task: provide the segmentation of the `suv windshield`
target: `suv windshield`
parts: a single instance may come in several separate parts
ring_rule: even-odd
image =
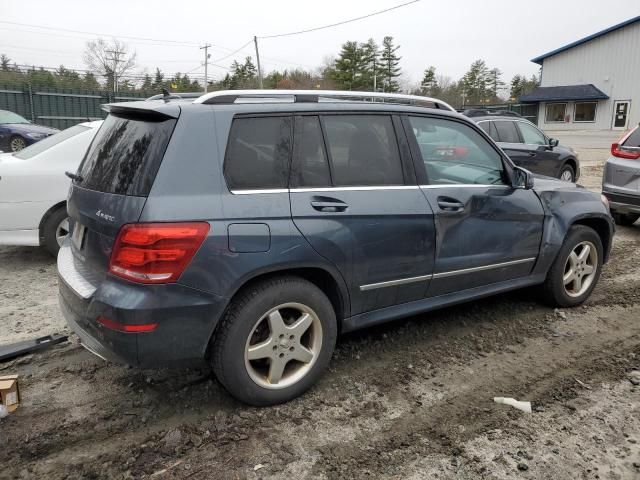
[[[30,146],[25,148],[14,154],[15,157],[25,160],[29,159],[58,144],[76,135],[89,129],[91,127],[80,125],[76,125],[54,135],[48,137]]]
[[[154,180],[177,120],[165,117],[116,114],[109,114],[95,137],[79,170],[79,174],[82,178],[81,186],[88,189],[115,194],[138,196],[147,196]]]
[[[25,124],[30,122],[21,116],[15,113],[8,111],[0,111],[0,124]]]

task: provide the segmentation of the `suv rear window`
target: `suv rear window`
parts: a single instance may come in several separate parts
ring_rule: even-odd
[[[110,114],[105,120],[95,137],[79,170],[79,175],[83,178],[81,187],[107,193],[135,196],[148,196],[177,120],[164,117]]]
[[[623,145],[625,147],[636,147],[636,148],[640,147],[640,127],[636,127],[636,128],[629,136],[626,140]]]
[[[229,190],[287,188],[288,180],[288,169],[291,145],[291,117],[275,117],[266,117],[236,118],[233,122],[229,136],[224,168],[225,177]]]

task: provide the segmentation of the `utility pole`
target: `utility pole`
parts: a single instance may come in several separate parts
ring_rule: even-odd
[[[377,92],[377,80],[376,63],[376,59],[374,55],[373,62],[373,91],[376,92]]]
[[[125,53],[125,52],[121,50],[107,50],[106,52],[113,56],[107,59],[114,62],[113,75],[114,83],[113,88],[114,86],[114,93],[118,92],[117,69],[118,63],[122,61],[119,56]]]
[[[254,36],[254,41],[256,54],[257,64],[258,73],[259,87],[261,89],[263,89],[263,83],[262,72],[259,53],[258,45],[257,36]]]
[[[208,87],[208,59],[210,58],[210,54],[208,54],[208,48],[212,47],[208,43],[201,47],[200,48],[201,50],[204,49],[204,59],[205,57],[204,64],[205,71],[204,76],[204,92],[207,93]]]

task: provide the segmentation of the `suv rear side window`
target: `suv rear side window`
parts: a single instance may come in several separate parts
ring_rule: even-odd
[[[404,179],[398,145],[391,117],[386,115],[324,115],[322,119],[325,129],[327,146],[330,154],[333,182],[334,186],[369,186],[404,185]]]
[[[504,184],[504,169],[501,157],[488,141],[472,128],[459,122],[452,121],[438,118],[409,116],[409,121],[421,154],[424,167],[422,174],[426,173],[430,185],[465,184]]]
[[[294,159],[291,177],[292,187],[326,187],[331,186],[331,176],[326,154],[322,132],[318,117],[314,116],[302,116],[296,118],[295,129],[295,136]]]
[[[164,117],[149,117],[129,116],[110,114],[105,120],[95,137],[78,172],[83,179],[81,187],[107,193],[136,196],[147,196],[155,178],[177,120]]]
[[[500,120],[502,121],[495,121],[493,122],[497,131],[498,137],[500,142],[507,143],[522,143],[519,136],[514,122],[512,121]]]
[[[229,190],[287,188],[289,161],[291,146],[291,116],[281,117],[266,117],[236,118],[233,122],[230,133],[227,148],[224,169],[225,176]]]
[[[493,122],[489,121],[483,121],[478,123],[478,126],[490,136],[494,141],[498,142],[499,140],[495,126]]]

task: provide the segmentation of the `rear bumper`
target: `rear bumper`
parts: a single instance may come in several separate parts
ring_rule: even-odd
[[[203,360],[213,331],[227,304],[227,299],[198,291],[178,284],[154,285],[140,285],[131,283],[106,275],[91,296],[85,297],[75,290],[65,278],[72,267],[66,264],[66,268],[59,268],[59,299],[62,312],[69,326],[80,338],[83,345],[97,355],[111,361],[147,368],[166,366],[179,366]],[[96,321],[101,316],[122,324],[130,325],[156,323],[157,327],[153,332],[139,333],[126,333],[109,329]]]
[[[604,188],[602,193],[609,200],[610,208],[613,211],[620,213],[640,213],[640,190],[637,195],[633,194],[613,192]]]

